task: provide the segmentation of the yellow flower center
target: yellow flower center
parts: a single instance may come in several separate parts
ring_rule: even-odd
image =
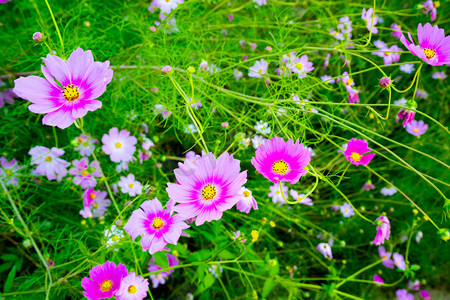
[[[437,8],[440,6],[440,2],[439,1],[435,1],[434,3],[433,1],[433,5],[436,9]]]
[[[420,130],[417,128],[413,129],[414,132],[416,133]]]
[[[72,101],[72,102],[78,99],[80,94],[79,93],[78,88],[72,84],[68,84],[62,91],[62,92],[64,96],[67,101]]]
[[[83,172],[82,170],[82,175],[85,176],[89,175],[89,171],[88,170],[84,170]]]
[[[109,280],[104,280],[106,281],[103,281],[100,287],[101,291],[106,292],[110,290],[111,290],[112,286],[113,286],[113,282]]]
[[[89,198],[91,199],[95,199],[96,198],[96,194],[94,193],[90,193]]]
[[[386,259],[388,257],[385,255],[383,255],[383,259]]]
[[[130,287],[129,285],[128,292],[128,293],[133,294],[135,294],[137,292],[137,288],[133,285],[131,285]]]
[[[83,139],[82,138],[78,138],[77,141],[78,145],[79,144],[83,143]]]
[[[89,146],[89,142],[87,141],[83,143],[84,148],[85,147],[88,147]]]
[[[44,159],[48,162],[52,161],[52,157],[48,156]]]
[[[117,142],[115,145],[116,148],[121,148],[121,143]]]
[[[95,201],[93,207],[96,208],[100,205],[96,202]]]
[[[250,192],[248,191],[244,191],[243,193],[244,197],[249,197],[250,196]]]
[[[113,235],[115,236],[112,236],[112,240],[115,242],[116,242],[120,239],[119,238],[117,235]]]
[[[134,186],[133,182],[132,184],[131,182],[129,185],[130,188],[133,188]]]
[[[351,152],[353,153],[349,156],[356,162],[359,162],[361,158],[361,155],[360,154],[356,152]]]
[[[159,218],[155,218],[152,223],[152,225],[154,229],[159,229],[157,230],[161,229],[164,224],[164,223],[161,218],[157,217]]]
[[[429,48],[425,48],[427,49],[424,49],[424,52],[427,59],[431,59],[435,57],[436,53],[435,51]]]
[[[281,160],[274,162],[273,167],[272,165],[272,170],[273,172],[281,175],[285,175],[289,167],[287,163],[285,161]]]
[[[279,194],[280,194],[280,191],[278,190],[274,193]]]
[[[170,0],[166,0],[166,2],[170,2]]]
[[[327,247],[327,245],[322,246],[324,247],[325,250]]]
[[[351,85],[353,83],[353,79],[349,78],[346,82],[346,85]]]
[[[262,75],[262,71],[264,70],[260,69],[259,69],[257,73],[261,75]]]
[[[385,56],[389,56],[390,53],[389,52],[385,52],[384,54]]]
[[[8,168],[5,172],[7,176],[10,176],[12,173],[13,172],[9,169]]]
[[[298,63],[295,64],[297,65],[295,65],[298,70],[301,70],[303,68],[302,64]]]
[[[213,200],[217,193],[215,187],[210,184],[208,184],[204,186],[201,191],[202,197],[206,200]]]

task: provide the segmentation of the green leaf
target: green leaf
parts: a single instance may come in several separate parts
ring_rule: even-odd
[[[273,278],[269,278],[265,281],[262,292],[262,297],[264,298],[268,296],[271,291],[272,291],[275,286],[275,284],[273,280]]]
[[[12,287],[12,284],[16,274],[16,268],[14,265],[7,277],[6,281],[4,285],[4,292],[6,293],[10,291]]]
[[[418,271],[420,268],[420,266],[416,264],[412,264],[414,265],[411,265],[410,269],[413,271]]]
[[[165,252],[161,251],[154,253],[153,256],[154,259],[156,264],[162,268],[164,269],[170,266],[169,265],[169,264],[167,256]]]

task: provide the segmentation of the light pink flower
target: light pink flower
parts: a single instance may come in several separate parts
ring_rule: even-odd
[[[376,16],[373,17],[373,20],[372,18],[373,12],[373,8],[371,8],[366,11],[366,10],[364,7],[363,9],[361,18],[365,21],[366,25],[366,27],[371,33],[376,34],[378,33],[378,29],[374,26],[376,25],[378,21],[378,17]]]
[[[391,258],[390,260],[391,254],[390,252],[386,252],[384,247],[382,246],[381,245],[378,249],[380,257],[383,261],[382,264],[386,267],[392,269],[394,268],[394,262]]]
[[[300,199],[301,201],[297,203],[310,206],[313,206],[314,205],[311,198],[307,197],[305,197],[305,194],[300,194],[296,191],[293,189],[290,190],[290,195],[295,199],[298,201]],[[301,199],[304,199],[302,200]]]
[[[329,258],[332,259],[332,253],[331,246],[327,243],[320,243],[316,248],[317,250],[323,254],[325,258]]]
[[[389,240],[390,234],[390,223],[387,217],[385,216],[381,216],[376,219],[376,223],[377,227],[376,226],[377,233],[375,238],[373,242],[374,244],[380,246],[378,245],[384,244],[384,240]]]
[[[9,161],[7,160],[5,156],[1,156],[3,157],[0,157],[0,177],[6,186],[13,185],[11,186],[16,186],[18,185],[18,181],[17,176],[19,172],[18,171],[22,168],[14,158]]]
[[[256,201],[252,195],[251,191],[244,187],[242,187],[239,192],[242,195],[240,200],[237,204],[236,207],[239,211],[244,212],[248,214],[252,207],[254,210],[258,210],[258,206]]]
[[[253,66],[249,68],[249,71],[248,76],[250,77],[263,78],[263,75],[267,74],[268,62],[263,59],[259,60],[257,60]]]
[[[136,149],[135,144],[136,146],[137,141],[136,137],[130,136],[130,132],[126,130],[122,130],[119,132],[117,128],[115,127],[110,129],[109,134],[104,134],[102,138],[103,145],[102,149],[104,153],[110,155],[111,161],[116,162],[126,162],[131,160],[134,153]]]
[[[411,122],[406,125],[406,131],[411,134],[417,136],[419,136],[423,134],[427,131],[428,127],[428,125],[423,122],[425,121],[419,120],[421,121],[412,120]]]
[[[41,146],[35,146],[27,153],[32,156],[31,161],[31,165],[37,165],[35,172],[36,175],[46,175],[48,180],[57,180],[59,183],[63,177],[67,174],[67,167],[71,164],[66,161],[60,158],[58,158],[64,154],[64,150],[53,147],[51,150],[48,148]]]
[[[125,278],[123,278],[119,289],[116,294],[116,300],[143,300],[147,295],[148,288],[149,286],[148,279],[143,279],[141,275],[137,276],[134,272],[130,272]]]
[[[95,150],[95,144],[98,144],[98,140],[86,135],[82,135],[74,139],[74,143],[76,144],[75,150],[79,152],[81,156],[89,156],[91,155],[93,150]]]
[[[128,176],[127,177],[121,176],[120,180],[118,183],[118,185],[123,193],[128,193],[130,197],[135,197],[136,195],[140,195],[142,192],[142,184],[138,181],[135,180],[135,176],[132,174],[128,174]]]
[[[84,218],[93,217],[98,217],[103,216],[107,209],[110,205],[111,201],[108,199],[106,199],[107,195],[106,191],[95,191],[92,187],[83,192],[83,199],[84,199],[83,203],[84,209],[80,213]]]
[[[393,256],[393,260],[396,266],[400,269],[404,271],[406,269],[406,265],[404,259],[404,258],[401,254],[397,253],[394,253]]]
[[[85,157],[78,160],[74,160],[72,163],[73,168],[69,169],[69,174],[74,176],[73,183],[77,185],[80,185],[82,189],[86,189],[91,187],[95,187],[97,183],[96,177],[101,177],[101,172],[99,164],[95,160],[89,164],[89,159]]]

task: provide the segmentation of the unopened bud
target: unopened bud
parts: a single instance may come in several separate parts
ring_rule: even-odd
[[[191,66],[189,66],[187,70],[188,70],[188,72],[192,74],[195,73],[195,68]]]
[[[380,87],[385,88],[389,87],[391,84],[391,79],[388,77],[382,77],[379,82]]]
[[[32,37],[35,42],[41,42],[43,40],[43,36],[41,32],[36,32],[32,35],[34,36]]]
[[[166,66],[165,66],[161,69],[161,73],[165,75],[171,73],[172,71],[172,67],[168,65]]]

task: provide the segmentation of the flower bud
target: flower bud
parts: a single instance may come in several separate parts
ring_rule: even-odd
[[[164,75],[168,74],[172,72],[172,67],[168,65],[166,66],[165,66],[161,69],[161,73]]]
[[[391,84],[391,79],[388,77],[382,77],[379,82],[379,86],[383,88],[386,88],[390,86]]]
[[[32,35],[34,36],[32,37],[35,42],[41,42],[43,40],[43,36],[41,32],[36,32]]]
[[[188,70],[188,72],[192,74],[195,73],[195,68],[191,66],[189,66],[187,70]]]

